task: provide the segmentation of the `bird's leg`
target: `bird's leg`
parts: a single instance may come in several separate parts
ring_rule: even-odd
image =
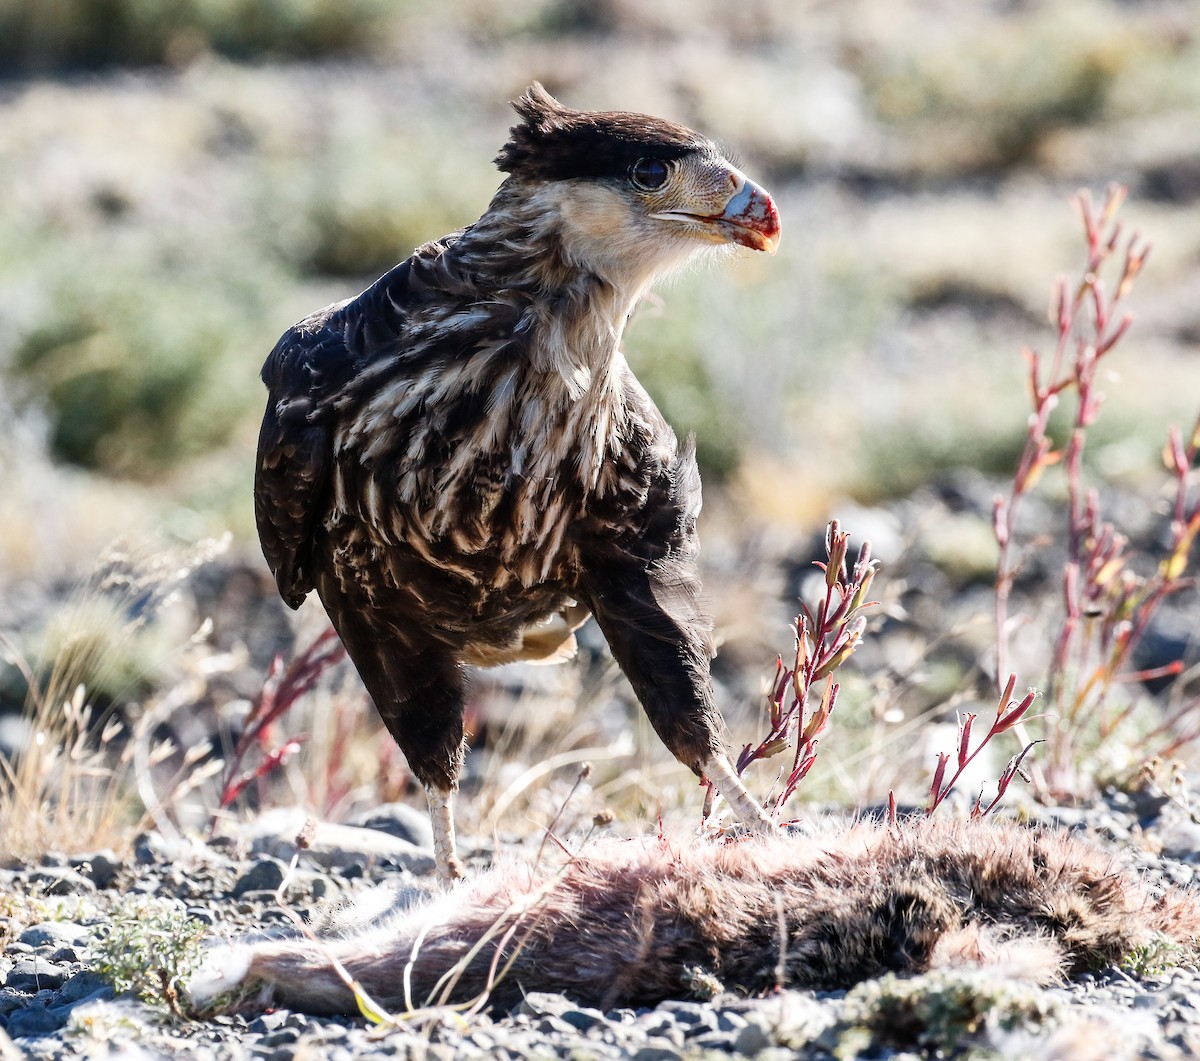
[[[721,739],[722,723],[714,702],[709,671],[711,651],[707,635],[708,624],[695,595],[699,585],[683,553],[672,568],[664,565],[648,570],[636,558],[619,566],[610,559],[603,582],[596,580],[587,599],[620,667],[628,677],[653,727],[673,754],[686,765],[709,779],[744,824],[759,832],[774,832],[777,826],[745,788],[724,751]]]
[[[426,794],[430,811],[437,876],[443,884],[448,884],[465,876],[463,865],[456,854],[455,833],[453,815],[453,791],[442,792],[427,786]]]
[[[745,787],[725,754],[718,752],[701,765],[702,773],[713,785],[743,824],[758,832],[769,834],[777,833],[778,827]]]
[[[397,628],[370,624],[367,609],[340,608],[330,615],[379,713],[425,791],[430,811],[437,875],[445,884],[465,875],[456,854],[452,806],[464,754],[462,672],[453,653],[445,645],[411,636],[401,639]],[[337,601],[335,586],[320,587],[323,601]]]

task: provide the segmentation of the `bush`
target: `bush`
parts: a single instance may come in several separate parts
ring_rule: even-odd
[[[232,57],[246,59],[265,55],[281,57],[317,57],[369,50],[394,6],[383,0],[106,0],[3,0],[0,4],[0,61],[9,71],[39,71],[83,67],[156,64],[184,60],[206,49]]]

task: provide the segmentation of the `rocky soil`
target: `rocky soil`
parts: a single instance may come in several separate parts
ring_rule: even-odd
[[[433,887],[420,817],[402,807],[375,819],[375,828],[322,825],[290,875],[291,829],[302,816],[276,812],[229,838],[205,845],[145,833],[125,858],[104,851],[77,857],[56,857],[0,874],[7,935],[0,965],[1,1058],[156,1057],[297,1059],[526,1057],[670,1059],[720,1057],[809,1057],[1012,1056],[1174,1059],[1200,1051],[1200,972],[1182,954],[1138,954],[1126,965],[1043,990],[984,973],[937,973],[902,981],[885,978],[845,992],[780,991],[764,998],[679,999],[651,1009],[594,1011],[556,994],[531,993],[513,1013],[427,1011],[393,1026],[373,1025],[364,1018],[322,1018],[270,1008],[204,1020],[181,1019],[130,994],[118,996],[97,969],[105,935],[131,903],[152,898],[175,906],[205,925],[207,941],[289,922],[276,889],[288,878],[283,901],[303,917],[380,882],[424,889]],[[1080,829],[1121,852],[1154,882],[1194,884],[1200,830],[1175,802],[1112,795],[1085,810],[1046,812],[1041,817],[1063,828]],[[489,850],[477,846],[473,863],[487,863]]]

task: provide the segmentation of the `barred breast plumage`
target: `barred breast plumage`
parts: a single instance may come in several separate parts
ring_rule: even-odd
[[[269,398],[261,432],[255,490],[260,539],[281,593],[294,608],[315,588],[379,710],[431,797],[442,875],[457,874],[449,807],[462,757],[462,664],[565,656],[590,609],[659,733],[680,760],[713,778],[745,818],[764,820],[725,760],[708,674],[710,624],[699,603],[695,561],[700,489],[692,446],[682,446],[631,372],[619,347],[626,320],[650,282],[713,243],[736,242],[773,251],[779,222],[769,196],[723,159],[710,142],[681,126],[637,115],[571,111],[536,86],[515,105],[522,118],[498,162],[509,174],[481,219],[467,229],[425,245],[355,298],[320,310],[285,333],[263,367]]]

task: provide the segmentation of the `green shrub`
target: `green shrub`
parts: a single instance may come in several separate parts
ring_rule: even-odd
[[[206,49],[242,59],[264,56],[313,57],[368,51],[396,7],[385,0],[0,0],[0,63],[12,70],[38,70],[130,64],[139,65],[179,61]]]
[[[12,382],[26,402],[41,407],[49,418],[51,451],[60,460],[113,473],[150,479],[183,459],[205,453],[225,443],[233,429],[258,401],[255,374],[275,336],[263,318],[277,290],[277,271],[269,263],[211,246],[190,248],[196,257],[174,262],[170,236],[157,240],[78,232],[67,238],[51,233],[32,249],[33,238],[7,243],[29,253],[17,259],[28,296],[9,356]]]
[[[182,903],[174,899],[132,894],[125,898],[112,914],[110,927],[96,947],[99,955],[95,970],[109,980],[118,993],[134,992],[149,1005],[168,1016],[183,1017],[182,995],[183,985],[199,964],[206,927],[202,922],[188,916]]]

